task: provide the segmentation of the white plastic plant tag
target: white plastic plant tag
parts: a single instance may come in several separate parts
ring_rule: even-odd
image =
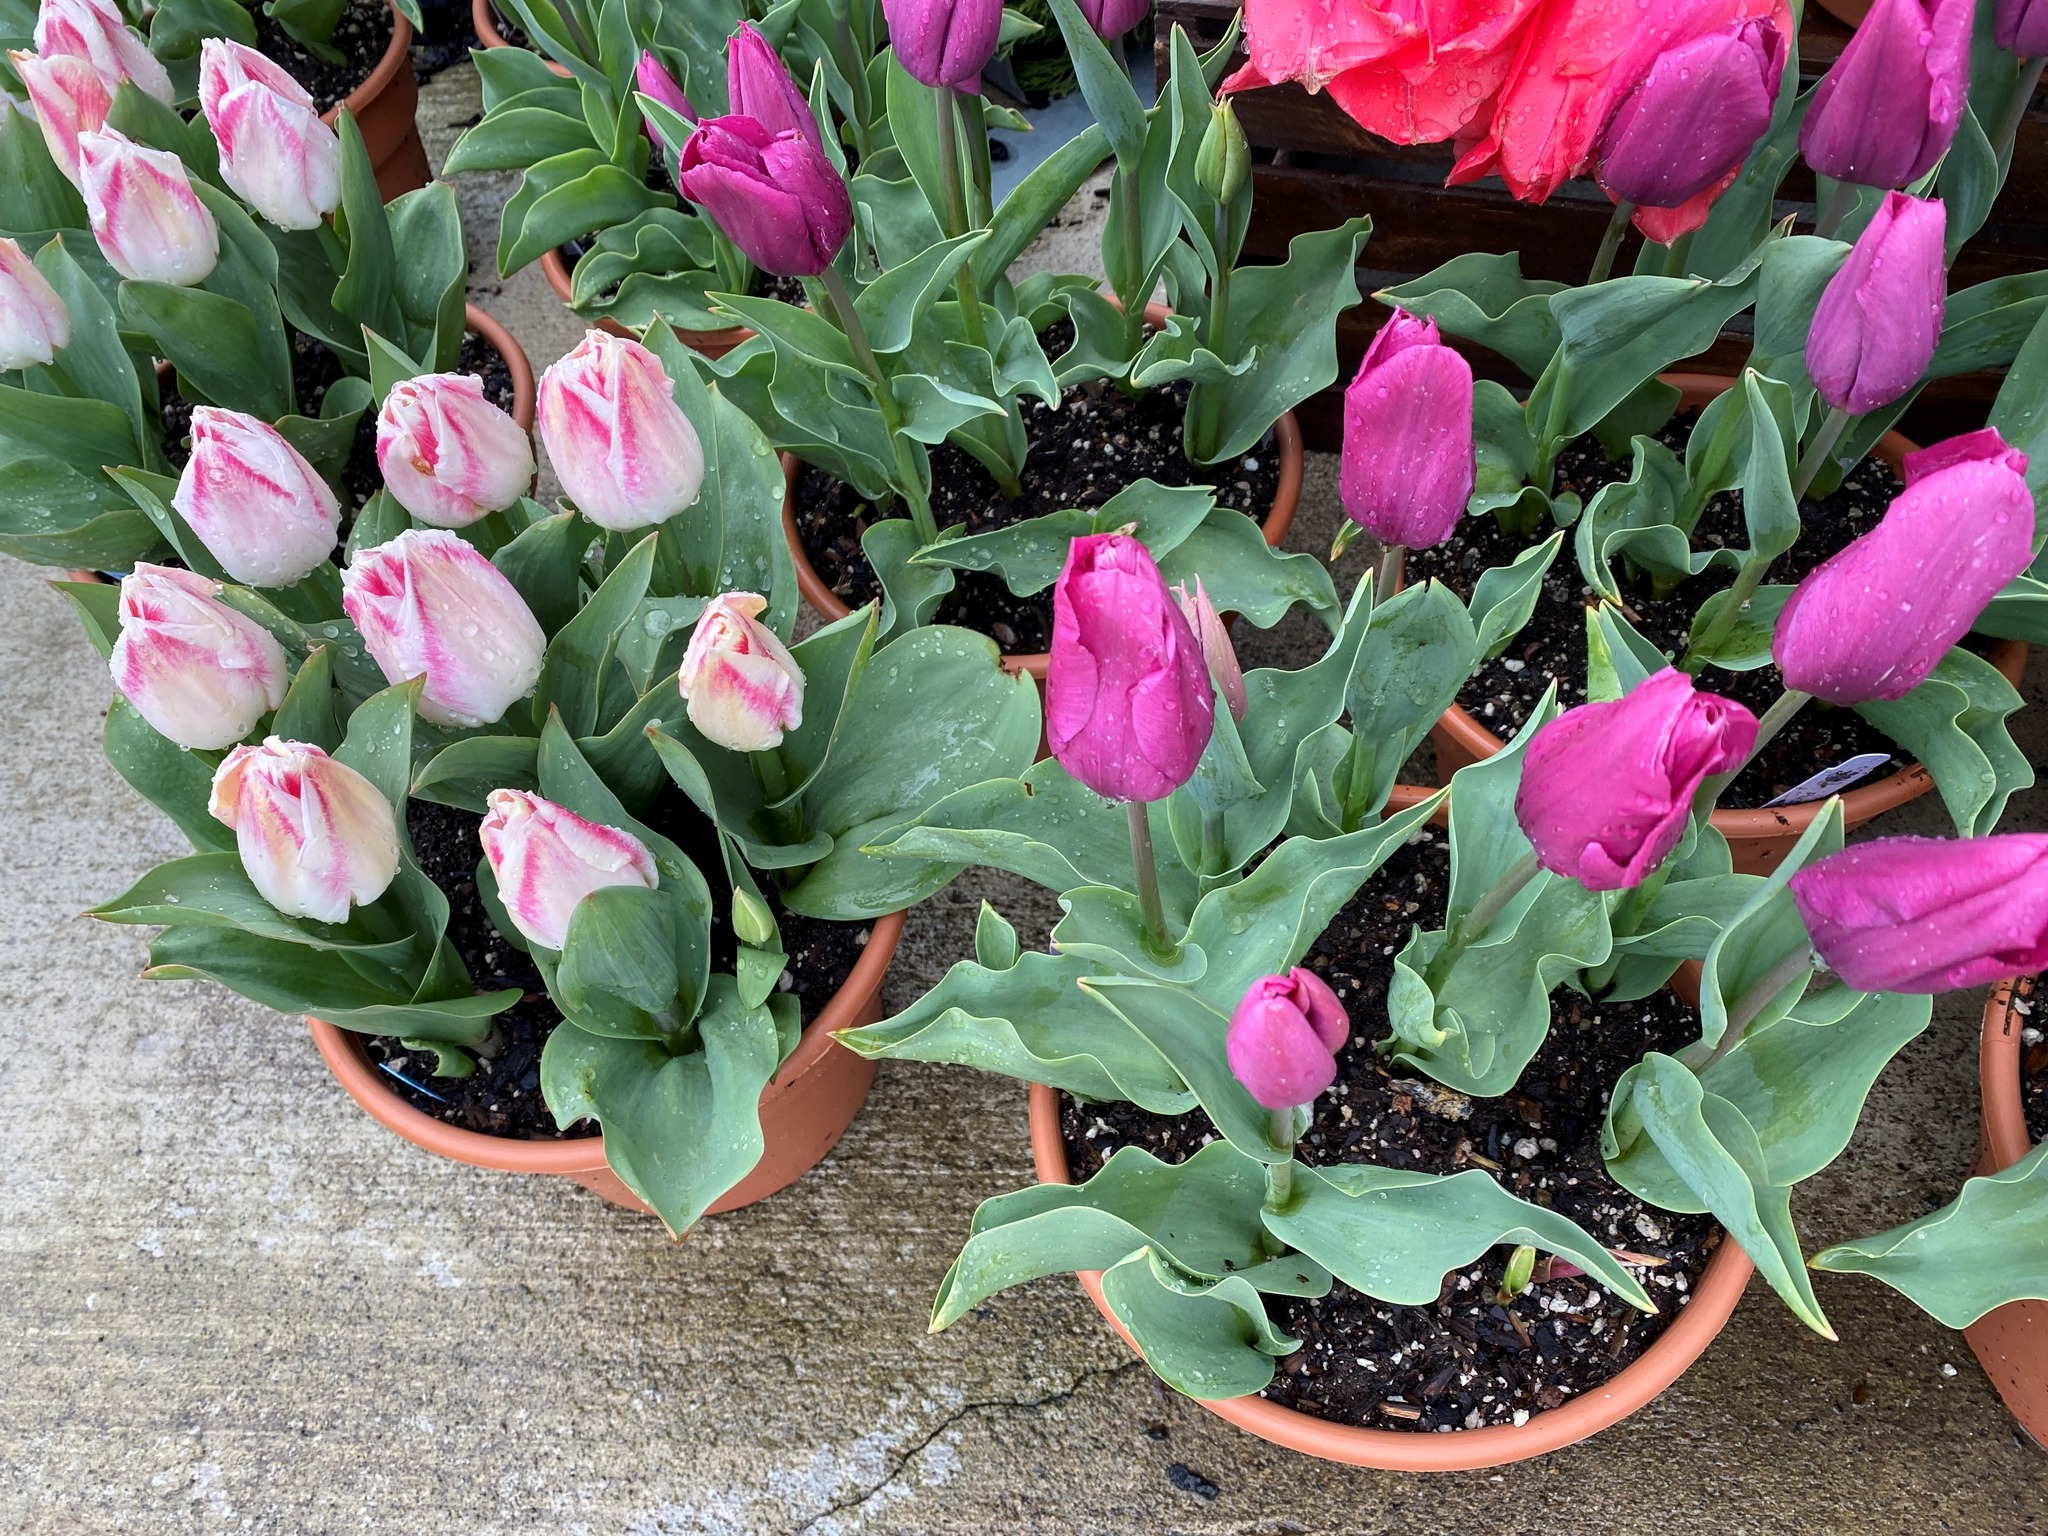
[[[1765,803],[1764,808],[1788,806],[1822,799],[1852,785],[1891,760],[1887,753],[1866,753],[1824,770]]]

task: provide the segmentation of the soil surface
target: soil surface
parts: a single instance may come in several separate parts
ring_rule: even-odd
[[[1554,677],[1565,706],[1585,701],[1586,652],[1583,610],[1592,596],[1580,573],[1569,533],[1543,584],[1535,614],[1499,657],[1483,665],[1459,694],[1459,702],[1482,726],[1505,739],[1525,721]],[[1906,761],[1889,738],[1852,710],[1810,702],[1725,792],[1720,803],[1729,809],[1757,807],[1822,770],[1864,753],[1889,753],[1896,768]],[[1878,522],[1901,486],[1888,465],[1866,458],[1831,495],[1802,503],[1803,531],[1798,543],[1772,564],[1765,582],[1790,585]],[[1469,601],[1473,585],[1488,568],[1509,563],[1533,542],[1503,532],[1496,518],[1467,517],[1451,540],[1431,550],[1409,552],[1405,580],[1436,577]],[[1646,577],[1623,578],[1630,623],[1673,657],[1683,652],[1698,605],[1733,582],[1734,570],[1717,567],[1683,582],[1669,598],[1656,598]],[[1627,479],[1629,463],[1610,461],[1590,436],[1564,450],[1558,462],[1558,489],[1574,491],[1588,502],[1602,485]],[[1775,666],[1737,674],[1712,667],[1701,675],[1700,686],[1737,700],[1761,716],[1783,689]],[[1732,491],[1710,499],[1693,533],[1693,548],[1746,547],[1740,495]],[[1657,436],[1680,456],[1699,413],[1684,410]],[[1892,769],[1882,765],[1859,783],[1872,784]]]
[[[364,1040],[370,1059],[391,1079],[392,1090],[413,1107],[443,1122],[480,1133],[537,1141],[596,1136],[600,1127],[584,1120],[564,1131],[557,1127],[540,1089],[540,1062],[547,1040],[562,1019],[529,955],[508,943],[491,921],[476,888],[479,814],[416,799],[408,804],[407,826],[420,867],[450,900],[449,937],[481,991],[518,987],[525,995],[521,1003],[497,1017],[493,1038],[470,1050],[477,1069],[462,1079],[433,1076],[437,1061],[432,1052],[408,1051],[397,1037],[369,1036]],[[821,921],[789,914],[770,892],[789,961],[779,990],[795,993],[807,1024],[844,984],[872,931],[866,924]],[[678,842],[708,878],[713,900],[712,967],[729,973],[738,947],[729,919],[730,895],[707,824],[676,796],[659,803],[649,823]]]
[[[2038,977],[2032,995],[2023,999],[2016,1005],[2028,1009],[2027,1021],[2022,1030],[2020,1054],[2022,1103],[2030,1142],[2037,1143],[2048,1139],[2048,1034],[2038,1021],[2042,1017]]]
[[[1392,960],[1414,927],[1441,924],[1448,873],[1442,832],[1431,829],[1397,852],[1337,916],[1303,962],[1326,978],[1351,1014],[1354,1032],[1298,1152],[1306,1164],[1368,1163],[1445,1175],[1481,1167],[1517,1196],[1564,1213],[1627,1261],[1661,1309],[1647,1316],[1582,1276],[1548,1278],[1547,1256],[1538,1255],[1537,1282],[1507,1303],[1498,1296],[1512,1248],[1502,1244],[1446,1278],[1435,1303],[1413,1306],[1384,1305],[1339,1282],[1321,1299],[1267,1298],[1275,1325],[1303,1341],[1261,1396],[1321,1419],[1368,1427],[1429,1432],[1517,1423],[1602,1385],[1639,1356],[1685,1305],[1722,1233],[1710,1216],[1673,1215],[1638,1200],[1608,1177],[1600,1157],[1600,1129],[1611,1085],[1648,1050],[1674,1051],[1698,1038],[1697,1016],[1666,991],[1628,1004],[1593,1003],[1563,988],[1554,994],[1551,1033],[1512,1091],[1495,1099],[1469,1099],[1377,1054]],[[1168,1161],[1182,1161],[1217,1134],[1204,1113],[1158,1118],[1127,1104],[1085,1104],[1063,1101],[1062,1129],[1074,1179],[1086,1179],[1120,1145],[1139,1145]]]
[[[331,38],[331,45],[345,57],[342,63],[333,63],[315,56],[258,7],[251,10],[258,34],[256,49],[284,69],[307,90],[317,111],[325,113],[362,85],[375,70],[389,47],[393,29],[391,9],[385,0],[350,0]]]
[[[1251,453],[1217,466],[1194,466],[1182,451],[1186,385],[1148,391],[1134,399],[1098,382],[1064,390],[1057,410],[1032,397],[1020,404],[1029,448],[1017,500],[1005,500],[989,472],[967,452],[947,442],[931,449],[932,507],[940,529],[964,524],[969,534],[987,533],[1058,509],[1097,507],[1140,478],[1171,486],[1199,484],[1215,486],[1218,503],[1247,513],[1262,524],[1279,486],[1279,455],[1271,432]],[[850,610],[880,597],[879,586],[859,538],[874,521],[905,515],[895,501],[882,509],[821,468],[806,467],[797,488],[796,523],[805,553],[821,579]],[[1020,598],[994,573],[955,572],[955,589],[941,602],[933,621],[964,626],[993,637],[1005,654],[1036,654],[1050,649],[1052,588]],[[1051,331],[1041,335],[1050,356],[1062,349]]]

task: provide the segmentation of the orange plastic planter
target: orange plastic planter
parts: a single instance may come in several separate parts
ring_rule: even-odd
[[[734,326],[708,331],[676,330],[675,335],[687,346],[710,358],[719,358],[754,336],[753,329],[743,326]],[[540,264],[547,282],[564,305],[571,306],[573,296],[572,271],[555,248],[541,255]],[[607,317],[600,317],[594,323],[595,328],[616,336],[638,341],[638,333]]]
[[[2028,1018],[2013,1007],[2015,1000],[2032,996],[2035,983],[2031,978],[1998,986],[1986,1004],[1980,1044],[1980,1088],[1983,1120],[1981,1148],[1973,1172],[1980,1175],[1998,1173],[2032,1151],[2020,1094],[2021,1032]],[[1997,1308],[1964,1330],[1966,1340],[2010,1412],[2036,1441],[2048,1446],[2048,1302],[2020,1301]]]

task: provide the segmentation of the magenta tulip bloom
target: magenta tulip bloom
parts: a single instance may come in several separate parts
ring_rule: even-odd
[[[240,583],[269,587],[290,586],[307,576],[332,555],[340,529],[339,502],[332,488],[276,428],[250,415],[203,405],[192,411],[190,430],[191,453],[171,502],[227,574]]]
[[[218,259],[218,232],[212,214],[199,199],[178,156],[138,144],[110,128],[79,135],[79,188],[86,205],[92,234],[106,260],[125,278],[185,286],[200,283],[213,271]]]
[[[206,38],[201,45],[199,92],[203,113],[218,142],[222,180],[269,221],[284,230],[315,230],[341,203],[341,147],[336,131],[322,122],[310,95],[298,81],[262,54],[225,38]]]
[[[1938,200],[1919,200],[1894,191],[1888,194],[1821,296],[1810,327],[1805,356],[1807,370],[1824,401],[1851,414],[1863,414],[1901,399],[1924,375],[1938,344],[1945,304],[1945,206]]]
[[[1994,40],[1999,48],[2011,50],[2023,58],[2036,58],[2048,53],[2048,0],[1997,0],[1994,22]]]
[[[1214,730],[1214,694],[1200,647],[1143,543],[1124,534],[1076,537],[1054,589],[1054,624],[1046,688],[1046,734],[1053,754],[1070,775],[1109,800],[1149,802],[1165,798],[1190,778]]]
[[[215,819],[235,830],[240,861],[257,891],[281,913],[331,923],[347,922],[351,906],[375,902],[395,879],[400,855],[396,821],[390,802],[367,778],[312,744],[272,737],[259,746],[237,745],[215,771],[208,808]]]
[[[510,415],[484,397],[482,382],[477,376],[451,373],[419,376],[394,384],[377,418],[376,457],[388,491],[415,518],[434,527],[459,528],[515,503],[528,489],[535,469],[529,436]]]
[[[1865,992],[1932,993],[1960,989],[2048,968],[2048,834],[2005,834],[1963,839],[1896,837],[1855,845],[1822,859],[1791,877],[1791,892],[1821,960],[1850,987]]]
[[[1707,777],[1739,767],[1753,748],[1759,723],[1747,707],[1721,696],[1695,689],[1691,677],[1666,667],[1617,700],[1573,707],[1540,728],[1527,748],[1515,805],[1516,817],[1542,868],[1575,879],[1593,891],[1633,888],[1653,873],[1683,836],[1694,796]]]
[[[1449,538],[1472,495],[1476,474],[1471,367],[1460,354],[1440,342],[1437,325],[1397,309],[1375,337],[1345,394],[1340,493],[1345,515],[1385,545],[1427,549]]]
[[[1657,209],[1675,209],[1734,174],[1769,126],[1785,63],[1785,42],[1777,27],[1766,18],[1737,21],[1660,53],[1606,122],[1596,149],[1599,182],[1613,198]]]
[[[35,364],[49,364],[71,338],[69,310],[32,259],[14,239],[0,237],[0,370],[19,370]]]
[[[1256,1101],[1268,1109],[1281,1110],[1311,1103],[1336,1079],[1335,1054],[1348,1040],[1349,1020],[1341,1002],[1322,977],[1299,965],[1285,975],[1269,975],[1254,982],[1234,1010],[1226,1034],[1226,1054],[1230,1069]]]
[[[180,746],[202,750],[222,750],[246,738],[264,714],[282,704],[290,680],[286,657],[270,631],[217,599],[220,584],[195,572],[140,563],[121,581],[118,613],[120,630],[108,663],[116,687],[152,728]]]
[[[743,23],[729,40],[727,78],[730,113],[753,118],[772,134],[795,131],[822,153],[825,146],[819,126],[802,91],[777,53],[751,22]]]
[[[1946,152],[1958,126],[1969,88],[1969,56],[1975,0],[1875,0],[1834,65],[1816,89],[1800,134],[1800,151],[1814,171],[1837,180],[1886,189],[1900,187],[1923,175]]]
[[[28,93],[34,113],[53,161],[74,186],[81,180],[80,135],[102,129],[112,106],[112,91],[87,59],[66,55],[39,58],[25,51],[11,51],[8,56]]]
[[[979,76],[998,46],[1002,12],[1002,0],[883,0],[891,45],[907,72],[926,86],[978,90]]]
[[[651,50],[643,50],[636,67],[636,88],[639,93],[669,108],[685,119],[694,122],[697,116],[680,84],[673,74]],[[646,131],[659,142],[660,136],[650,123]]]
[[[775,134],[750,117],[731,115],[703,121],[682,147],[678,180],[683,195],[703,207],[757,268],[783,276],[816,276],[832,263],[853,227],[853,211],[847,184],[820,151],[803,135],[792,130]]]
[[[1078,8],[1093,31],[1104,40],[1113,40],[1125,34],[1142,22],[1151,10],[1151,0],[1077,0]]]
[[[2000,590],[2031,563],[2035,522],[2033,499],[2023,476],[2028,459],[1987,428],[1906,457],[1907,486],[1876,527],[1818,566],[1799,583],[1779,615],[1772,648],[1787,686],[1842,706],[1900,698],[1923,681]]]
[[[499,897],[511,922],[528,942],[556,951],[564,946],[575,907],[593,891],[619,885],[659,888],[659,873],[648,847],[630,832],[586,820],[563,807],[531,793],[500,788],[487,795],[488,810],[479,827],[479,839],[498,886]]]
[[[609,531],[627,532],[661,523],[685,510],[698,498],[705,472],[704,452],[696,430],[673,396],[673,387],[658,357],[637,342],[593,329],[575,349],[545,369],[538,388],[537,426],[562,488],[584,518]]]
[[[1196,638],[1211,677],[1227,706],[1233,720],[1242,723],[1247,711],[1248,699],[1243,673],[1226,626],[1197,575],[1192,596],[1183,582],[1172,589],[1175,600]]]
[[[343,607],[390,683],[425,678],[417,709],[421,717],[438,725],[472,728],[499,721],[514,702],[534,690],[542,669],[547,637],[516,588],[473,546],[450,531],[413,529],[378,547],[358,550],[342,574]]]

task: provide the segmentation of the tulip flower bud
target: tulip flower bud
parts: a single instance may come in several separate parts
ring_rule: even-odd
[[[0,371],[20,370],[34,364],[49,364],[70,339],[70,316],[61,298],[15,239],[0,239]]]
[[[542,628],[515,587],[474,547],[449,530],[412,530],[374,548],[358,550],[342,574],[343,608],[362,636],[366,647],[392,684],[423,676],[418,714],[434,724],[470,729],[499,721],[514,702],[532,691],[540,676],[547,640]]]
[[[1201,649],[1143,543],[1125,534],[1103,534],[1075,538],[1054,589],[1054,624],[1046,688],[1046,732],[1052,753],[1071,776],[1108,799],[1149,803],[1166,797],[1190,778],[1214,730],[1214,696]]]
[[[667,107],[687,120],[695,122],[696,114],[682,88],[673,74],[651,50],[643,50],[636,67],[636,87],[638,92]],[[659,142],[660,136],[650,122],[647,127],[648,135]]]
[[[140,35],[128,28],[118,8],[109,0],[41,0],[33,36],[37,53],[45,58],[69,56],[87,60],[105,84],[110,97],[125,80],[169,106],[177,97],[167,72]]]
[[[627,885],[658,889],[659,875],[652,854],[641,840],[629,832],[587,820],[554,803],[522,790],[494,789],[487,797],[487,812],[479,827],[479,838],[509,919],[528,942],[558,952],[564,945],[575,908],[585,896],[606,887]]]
[[[635,341],[592,330],[575,349],[545,370],[538,389],[538,426],[544,446],[566,493],[586,519],[610,531],[630,531],[664,522],[695,502],[704,477],[704,456],[697,432],[674,398],[672,385],[658,358]]]
[[[773,136],[787,131],[798,133],[822,154],[825,146],[820,128],[802,91],[778,54],[751,22],[744,22],[729,40],[727,77],[730,114],[753,118]]]
[[[215,770],[208,812],[235,831],[242,865],[259,893],[284,915],[337,924],[348,920],[351,906],[373,903],[388,889],[397,872],[400,846],[392,805],[368,779],[314,745],[271,737],[260,746],[237,745]]]
[[[228,186],[273,224],[285,230],[314,230],[341,202],[341,146],[336,132],[322,121],[308,92],[290,75],[259,52],[223,38],[208,38],[201,43],[199,93],[203,113],[219,144],[221,176]]]
[[[125,278],[186,286],[201,283],[212,271],[218,259],[218,234],[214,219],[194,191],[188,175],[176,154],[140,146],[110,128],[79,135],[80,189],[87,207],[91,230],[104,257]]]
[[[460,528],[518,501],[533,481],[534,460],[528,435],[510,415],[485,398],[480,378],[451,373],[419,376],[394,384],[377,419],[376,457],[388,491],[414,518],[438,528]]]
[[[769,908],[759,897],[743,889],[734,889],[732,903],[732,924],[736,935],[742,943],[755,946],[764,946],[774,941],[779,935]]]
[[[2007,446],[1991,428],[1906,456],[1907,485],[1876,526],[1807,574],[1780,611],[1772,648],[1787,686],[1841,706],[1900,698],[1923,681],[2000,590],[2031,563],[2035,519],[2033,498],[2024,479],[2027,456]]]
[[[1888,194],[1821,296],[1811,324],[1806,349],[1806,367],[1820,395],[1831,406],[1858,416],[1900,399],[1924,375],[1938,344],[1945,304],[1945,206],[1938,200],[1919,200],[1894,191]]]
[[[848,185],[823,154],[798,132],[773,133],[750,117],[734,115],[705,120],[684,144],[679,157],[678,184],[683,196],[703,207],[756,267],[779,276],[815,276],[831,265],[852,230],[853,214]]]
[[[804,679],[801,669],[776,635],[756,618],[768,606],[765,598],[749,592],[726,592],[711,600],[693,631],[679,669],[678,682],[691,724],[707,739],[733,751],[752,752],[772,749],[802,723]]]
[[[142,563],[120,581],[119,632],[110,656],[110,670],[117,688],[154,730],[183,748],[221,750],[246,738],[266,712],[282,704],[289,682],[286,656],[268,629],[216,599],[219,584],[194,572]]]
[[[1346,516],[1385,544],[1427,549],[1449,538],[1472,495],[1476,477],[1471,367],[1460,354],[1440,342],[1437,325],[1397,309],[1375,337],[1345,395],[1340,494]]]
[[[908,74],[927,86],[977,90],[979,76],[998,46],[1002,13],[1001,0],[883,0],[891,46]]]
[[[1242,723],[1247,710],[1248,700],[1243,674],[1227,629],[1198,576],[1191,597],[1184,582],[1171,588],[1176,604],[1191,628],[1213,681],[1224,699],[1233,720]]]
[[[1759,722],[1742,704],[1695,688],[1687,674],[1665,667],[1618,700],[1576,706],[1541,727],[1528,745],[1515,803],[1516,818],[1543,868],[1578,881],[1592,891],[1633,888],[1654,872],[1683,836],[1694,796],[1705,779],[1745,763],[1754,745]]]
[[[303,579],[332,555],[340,530],[339,504],[332,488],[276,429],[253,416],[203,405],[191,412],[191,453],[171,503],[233,580],[252,586],[284,587]]]
[[[1236,117],[1231,99],[1227,97],[1211,105],[1211,116],[1198,149],[1195,165],[1195,180],[1201,190],[1219,203],[1229,204],[1244,187],[1250,176],[1250,152],[1243,130]]]
[[[1615,199],[1658,209],[1675,209],[1734,174],[1769,127],[1785,64],[1785,41],[1775,24],[1767,19],[1741,20],[1661,52],[1607,120],[1596,150],[1599,183]]]
[[[1078,7],[1093,31],[1105,41],[1113,41],[1139,25],[1151,10],[1151,0],[1077,0]]]
[[[1296,966],[1286,975],[1270,975],[1253,982],[1233,1012],[1226,1034],[1226,1058],[1233,1074],[1260,1105],[1276,1111],[1309,1104],[1332,1084],[1336,1075],[1335,1053],[1348,1041],[1349,1021],[1345,1009],[1327,983],[1308,968]]]
[[[1998,48],[2011,50],[2022,58],[2037,58],[2048,54],[2048,0],[1997,0],[1994,19],[1994,39]]]
[[[1815,862],[1791,876],[1790,891],[1822,962],[1848,986],[1862,992],[1936,993],[2031,973],[2048,966],[2048,834],[2005,834],[1953,840],[1905,836],[1860,843]]]
[[[1957,129],[1969,89],[1969,57],[1975,0],[1876,0],[1815,92],[1800,133],[1800,151],[1814,171],[1837,180],[1886,189],[1900,187],[1920,177],[1945,154]]]
[[[112,93],[88,60],[64,54],[42,59],[21,50],[8,54],[27,91],[49,152],[60,170],[75,186],[81,183],[79,135],[103,129],[112,105]]]

